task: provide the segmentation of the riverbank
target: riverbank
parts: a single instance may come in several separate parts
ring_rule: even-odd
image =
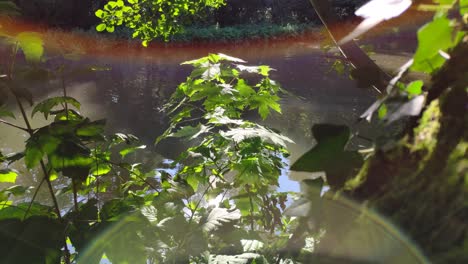
[[[284,24],[277,24],[263,23],[261,24],[245,24],[223,27],[216,25],[198,25],[186,27],[183,31],[174,35],[166,42],[161,39],[156,39],[152,41],[152,45],[160,43],[182,44],[205,43],[235,43],[256,40],[271,40],[284,39],[299,38],[311,33],[318,32],[321,26],[314,23]],[[99,33],[95,30],[84,31],[78,30],[78,32],[83,32],[93,34],[98,34],[115,39],[126,40],[131,42],[135,41],[132,36],[132,31],[127,28],[120,28],[111,33]]]

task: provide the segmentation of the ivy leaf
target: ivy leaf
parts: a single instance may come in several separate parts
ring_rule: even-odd
[[[421,71],[429,74],[441,67],[444,63],[446,59],[440,55],[439,51],[447,52],[451,48],[455,46],[459,39],[458,35],[454,38],[453,33],[454,28],[451,25],[450,20],[445,17],[438,17],[418,30],[418,47],[414,56],[414,62],[411,69],[417,71]]]
[[[359,168],[363,161],[361,155],[354,151],[345,151],[344,149],[350,137],[350,131],[348,127],[340,125],[324,124],[317,124],[312,127],[312,132],[318,144],[298,159],[291,167],[291,170],[297,171],[316,172],[325,171],[326,173],[327,182],[333,187],[341,187],[347,179],[355,173],[355,169]]]
[[[1,169],[0,172],[0,182],[7,183],[15,183],[17,178],[18,174],[16,171],[9,169]]]
[[[229,223],[230,222],[239,220],[241,216],[240,211],[237,209],[233,211],[229,211],[228,209],[224,208],[214,208],[210,213],[206,221],[203,225],[203,230],[207,232],[209,232],[215,230],[221,226],[225,223]]]
[[[33,62],[38,62],[41,58],[43,54],[44,50],[43,46],[43,42],[42,38],[38,33],[34,32],[23,32],[19,34],[14,38],[18,41],[18,44],[22,50],[27,60]]]
[[[35,106],[32,112],[32,116],[33,116],[38,112],[39,112],[43,113],[45,118],[47,119],[52,109],[57,106],[62,104],[69,104],[73,106],[79,110],[81,106],[81,104],[75,99],[71,97],[52,97],[54,98],[49,98],[41,102]]]

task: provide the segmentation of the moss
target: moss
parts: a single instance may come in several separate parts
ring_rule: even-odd
[[[359,172],[355,177],[348,180],[343,188],[343,190],[348,191],[353,190],[355,189],[366,181],[369,169],[370,164],[370,160],[366,160]]]
[[[418,126],[414,130],[414,136],[415,134],[414,143],[411,145],[412,151],[417,151],[426,150],[431,153],[436,145],[436,141],[435,139],[440,129],[440,121],[441,115],[440,108],[438,100],[432,101],[423,114]]]

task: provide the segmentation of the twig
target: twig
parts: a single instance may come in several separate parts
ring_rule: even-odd
[[[2,119],[0,119],[0,123],[2,123],[18,129],[22,130],[26,132],[29,132],[28,129],[15,125],[9,122]]]
[[[27,209],[23,217],[23,220],[25,220],[27,216],[28,215],[33,203],[34,203],[36,197],[42,185],[45,181],[46,180],[46,176],[45,175],[37,187],[33,195],[32,199],[29,204]]]

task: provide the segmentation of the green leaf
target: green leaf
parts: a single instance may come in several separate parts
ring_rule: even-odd
[[[106,30],[106,24],[102,23],[96,26],[96,30],[99,32],[101,32],[105,30]]]
[[[62,254],[61,248],[63,247],[64,238],[63,233],[65,226],[61,224],[58,220],[42,216],[33,216],[23,221],[22,219],[5,219],[0,221],[0,239],[2,242],[2,246],[0,249],[0,262],[5,263],[60,263]],[[24,215],[24,211],[21,213]]]
[[[28,218],[35,216],[42,216],[55,217],[53,208],[37,203],[32,203],[26,202],[28,203],[20,203],[15,206],[6,207],[0,210],[0,220],[11,219],[18,219],[22,220],[23,219],[28,208],[30,208],[28,215],[25,217]]]
[[[203,225],[203,230],[207,232],[209,232],[215,230],[221,226],[225,223],[229,223],[230,222],[239,220],[241,216],[240,212],[238,209],[231,211],[225,208],[214,208],[210,213],[206,221]]]
[[[445,63],[446,59],[440,55],[439,51],[447,52],[451,48],[456,45],[457,39],[453,33],[453,28],[450,20],[445,17],[438,17],[418,30],[418,47],[414,56],[414,62],[411,68],[416,71],[420,71],[428,73],[431,73],[441,67]]]
[[[108,26],[105,28],[107,32],[111,33],[114,32],[115,28],[114,26]]]
[[[348,127],[340,125],[324,124],[317,124],[312,127],[312,132],[318,144],[311,149],[311,150],[304,154],[291,166],[291,170],[295,171],[312,172],[318,172],[325,171],[327,180],[330,186],[338,188],[342,186],[348,178],[356,173],[356,169],[360,167],[363,162],[362,156],[355,151],[345,151],[344,149],[350,137],[350,131]]]
[[[14,170],[8,169],[4,169],[0,170],[0,182],[9,183],[15,183],[18,175]]]
[[[143,145],[139,146],[134,146],[126,148],[120,151],[119,152],[119,153],[122,157],[123,158],[129,154],[130,154],[138,150],[145,149],[146,149],[146,145]]]
[[[25,156],[24,152],[19,152],[17,153],[11,153],[5,156],[5,160],[7,160],[9,165],[21,159]]]
[[[35,167],[40,161],[45,154],[50,154],[55,151],[61,142],[61,139],[58,138],[49,134],[47,130],[39,130],[27,141],[25,153],[25,162],[27,167],[31,169]]]
[[[259,264],[260,263],[267,263],[261,255],[254,253],[243,253],[245,254],[235,255],[210,255],[209,259],[209,263],[212,264],[227,264],[225,263],[234,264],[240,264],[257,263],[257,259]]]
[[[31,189],[33,187],[26,187],[18,185],[16,185],[5,189],[2,191],[11,194],[15,196],[19,196],[24,195],[27,191]]]
[[[250,86],[246,83],[244,79],[239,79],[235,88],[239,91],[239,94],[243,97],[247,97],[252,95],[255,94],[255,90]]]
[[[103,120],[99,120],[91,122],[88,121],[83,123],[76,131],[76,135],[81,136],[90,137],[94,137],[99,135],[103,133],[105,128],[106,120],[102,119]]]
[[[272,70],[275,70],[271,68],[270,67],[265,65],[262,65],[258,67],[259,69],[259,73],[264,76],[267,77],[269,76],[269,72]]]
[[[34,32],[24,32],[20,33],[15,37],[26,58],[28,61],[37,62],[41,59],[42,56],[44,51],[42,38],[38,33]]]
[[[147,218],[150,223],[155,223],[158,221],[157,216],[157,209],[152,205],[148,206],[145,206],[140,210],[141,214]]]
[[[294,143],[292,140],[285,136],[279,134],[273,131],[261,126],[257,125],[256,127],[236,128],[231,129],[225,132],[221,131],[220,133],[223,137],[233,139],[237,144],[247,139],[252,138],[261,138],[262,140],[271,142],[282,147],[286,147],[286,143]]]
[[[95,16],[99,18],[103,18],[104,12],[103,10],[99,9],[95,12]]]
[[[0,1],[0,15],[9,16],[17,16],[21,15],[20,11],[21,11],[19,7],[14,3],[11,1]]]
[[[98,164],[93,166],[91,172],[92,175],[95,176],[99,176],[108,174],[111,170],[111,166],[108,164],[104,163],[100,163]]]
[[[168,137],[185,138],[193,139],[199,136],[200,135],[205,133],[211,130],[211,128],[207,126],[199,124],[197,127],[187,126],[183,127],[176,132],[172,133],[169,134]]]
[[[416,80],[418,81],[414,81],[407,85],[406,90],[411,97],[413,96],[417,96],[421,94],[422,92],[423,82],[420,80]]]
[[[263,242],[256,240],[251,240],[243,239],[239,242],[241,242],[243,248],[243,252],[254,252],[259,250],[263,248],[264,244]]]
[[[81,104],[75,99],[71,97],[66,97],[60,96],[62,97],[55,97],[46,99],[41,102],[35,106],[32,112],[32,116],[33,116],[38,112],[39,112],[43,113],[45,118],[47,119],[53,108],[61,104],[64,108],[64,104],[68,104],[71,106],[73,106],[79,110],[81,106]]]
[[[465,23],[467,22],[466,18],[468,15],[468,0],[460,0],[459,3],[460,8],[460,12],[461,16],[464,16],[465,18]]]
[[[379,119],[383,120],[387,115],[388,109],[386,104],[382,104],[379,108],[378,111],[378,115]]]
[[[5,108],[6,107],[0,106],[0,118],[3,117],[10,117],[14,119],[15,119],[15,115],[10,111]]]
[[[193,175],[189,175],[186,179],[187,182],[192,188],[195,192],[197,191],[199,183],[199,178],[198,180],[197,176]]]
[[[246,61],[242,60],[242,59],[230,56],[225,54],[219,53],[218,52],[217,57],[220,60],[225,60],[231,62],[242,63],[246,63]]]

